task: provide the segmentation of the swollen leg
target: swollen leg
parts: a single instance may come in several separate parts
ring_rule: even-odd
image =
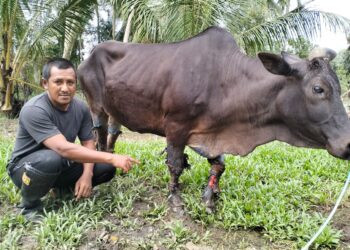
[[[212,213],[215,208],[215,206],[214,199],[219,195],[220,191],[219,184],[220,178],[223,173],[225,169],[224,159],[223,155],[222,155],[212,159],[208,159],[209,163],[211,164],[211,168],[210,173],[208,184],[204,192],[203,197],[203,201],[207,208],[207,212]]]
[[[107,146],[107,151],[113,153],[114,151],[115,143],[118,137],[122,132],[121,131],[121,125],[118,123],[110,116],[108,122],[108,127]]]

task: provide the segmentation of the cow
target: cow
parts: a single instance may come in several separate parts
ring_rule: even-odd
[[[185,168],[189,166],[183,149],[188,146],[207,159],[211,166],[209,180],[202,197],[209,213],[214,210],[214,199],[219,193],[219,180],[225,169],[223,154],[246,156],[258,146],[276,140],[300,147],[327,149],[331,155],[344,159],[350,159],[350,123],[340,97],[340,86],[338,78],[330,66],[327,58],[319,57],[306,60],[282,51],[280,55],[263,52],[252,58],[243,54],[230,33],[224,29],[217,27],[211,27],[201,33],[184,41],[165,44],[143,44],[108,41],[96,46],[89,57],[78,67],[78,77],[92,113],[99,137],[99,142],[105,145],[108,117],[112,118],[115,124],[121,124],[131,130],[141,133],[152,133],[166,138],[167,164],[171,177],[169,183],[169,202],[172,207],[183,207],[180,195],[179,178]],[[109,130],[118,134],[118,125]]]

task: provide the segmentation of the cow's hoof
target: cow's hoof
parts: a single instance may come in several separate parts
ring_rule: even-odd
[[[168,198],[170,205],[176,207],[184,207],[184,204],[180,196],[181,195],[175,194],[170,194]]]
[[[178,213],[182,213],[184,209],[185,206],[180,196],[181,195],[175,194],[170,194],[168,198],[169,204],[170,207],[173,212]]]
[[[214,214],[215,212],[215,207],[206,207],[206,213],[209,214]]]
[[[202,199],[205,207],[206,207],[206,212],[210,214],[214,213],[215,211],[215,206],[214,197],[215,195],[213,189],[209,187],[206,187],[206,188],[203,195]]]

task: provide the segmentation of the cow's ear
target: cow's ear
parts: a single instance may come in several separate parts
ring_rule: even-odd
[[[282,57],[278,55],[270,53],[260,52],[262,53],[258,53],[258,56],[265,68],[270,72],[274,74],[281,75],[290,75],[292,71],[292,69],[290,65],[284,57],[284,53],[282,53]]]
[[[303,61],[304,60],[295,55],[287,53],[287,52],[282,51],[281,54],[283,59],[292,67],[293,64],[299,63]]]

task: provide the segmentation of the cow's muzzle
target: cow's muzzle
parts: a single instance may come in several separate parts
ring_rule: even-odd
[[[326,147],[327,151],[332,155],[338,158],[340,158],[346,160],[350,160],[350,140],[345,141],[343,140],[337,140],[332,143],[329,143]]]

